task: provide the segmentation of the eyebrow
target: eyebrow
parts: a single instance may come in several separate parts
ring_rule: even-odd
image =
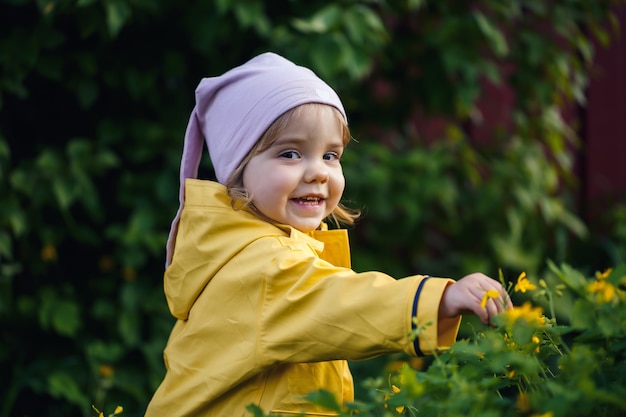
[[[309,139],[297,137],[284,137],[276,140],[275,140],[271,146],[276,146],[295,145],[306,142]]]
[[[309,140],[308,138],[298,137],[284,137],[278,139],[271,144],[270,147],[279,146],[286,146],[293,145],[295,146],[304,143],[308,142]],[[340,139],[328,144],[332,147],[340,147],[345,148],[344,142]]]

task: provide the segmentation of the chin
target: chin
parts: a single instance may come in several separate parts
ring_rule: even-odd
[[[321,221],[314,226],[304,225],[298,225],[292,226],[301,232],[306,233],[307,233],[311,232],[319,228]]]

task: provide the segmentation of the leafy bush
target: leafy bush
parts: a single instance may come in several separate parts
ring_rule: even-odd
[[[325,5],[321,1],[277,6],[258,1],[243,2],[93,1],[48,1],[8,0],[0,2],[0,321],[4,330],[0,358],[3,379],[0,383],[0,415],[68,415],[89,410],[92,402],[100,409],[123,403],[126,414],[140,415],[164,374],[162,351],[173,322],[163,297],[162,282],[165,239],[177,205],[178,169],[185,125],[193,105],[193,91],[202,77],[217,74],[267,48],[296,51],[291,58],[309,66],[315,61],[318,71],[328,77],[345,74],[337,83],[345,83],[364,73],[372,62],[369,55],[383,40],[383,25],[372,9],[355,3]],[[203,169],[210,170],[206,160]]]
[[[407,363],[387,378],[371,378],[364,383],[370,397],[342,408],[328,392],[311,393],[310,399],[344,416],[358,415],[366,417],[467,415],[478,416],[541,416],[545,417],[622,416],[626,411],[626,327],[626,264],[601,272],[590,278],[565,264],[560,267],[550,263],[550,274],[534,283],[521,274],[514,289],[532,294],[534,302],[526,301],[496,318],[494,328],[476,327],[471,337],[458,341],[448,349],[437,354],[426,370],[415,369]],[[567,310],[556,318],[554,302],[561,297]],[[542,304],[551,312],[544,316]],[[261,411],[251,407],[260,416]]]
[[[366,209],[366,217],[351,233],[355,268],[379,268],[398,276],[419,271],[455,277],[472,269],[537,270],[549,255],[560,261],[572,256],[572,235],[581,241],[586,229],[573,208],[572,148],[577,138],[558,110],[569,100],[582,101],[592,59],[592,36],[607,43],[612,33],[603,26],[610,17],[610,1],[490,1],[311,1],[265,2],[259,0],[200,2],[105,0],[1,0],[0,7],[0,322],[4,331],[0,352],[0,416],[45,414],[51,417],[89,411],[92,402],[101,410],[123,403],[126,415],[140,415],[163,374],[162,350],[173,321],[166,309],[161,282],[166,234],[177,206],[178,166],[185,126],[193,105],[193,92],[201,77],[217,74],[269,48],[311,68],[337,88],[346,105],[355,142],[346,154],[347,198]],[[489,142],[472,142],[472,131],[479,127],[481,87],[486,80],[511,88],[515,99],[508,120],[488,135]],[[444,121],[439,139],[431,143],[414,126],[419,115]],[[624,244],[593,244],[599,253],[623,258]],[[618,215],[608,226],[610,240],[623,235],[613,234]],[[203,174],[210,174],[209,162],[204,159]]]

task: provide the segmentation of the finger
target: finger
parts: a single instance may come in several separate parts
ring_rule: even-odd
[[[495,317],[495,315],[500,315],[504,314],[509,310],[513,308],[513,307],[512,303],[508,294],[505,294],[505,298],[504,300],[500,299],[495,300],[494,299],[495,303],[496,312],[494,316],[490,316],[490,318],[493,322],[493,317]]]
[[[505,300],[504,303],[505,311],[513,308],[514,306],[510,297],[507,292],[506,294],[505,292],[504,299]]]
[[[489,313],[487,309],[488,308],[480,308],[480,305],[479,307],[475,312],[476,316],[479,318],[482,323],[488,325],[490,320]]]
[[[491,325],[491,320],[497,313],[497,301],[491,298],[486,300],[481,300],[481,304],[478,309],[480,311],[477,314],[481,320],[482,323],[486,325]]]
[[[506,290],[501,286],[500,286],[499,290],[500,294],[500,298],[498,300],[499,304],[498,305],[498,312],[501,313],[511,308],[513,308],[513,305],[510,297]]]
[[[500,299],[490,299],[487,303],[486,308],[488,315],[487,323],[484,323],[490,325],[495,325],[493,322],[493,318],[499,314],[498,306],[502,303]]]
[[[512,302],[508,293],[502,285],[496,281],[493,283],[497,284],[491,288],[499,292],[500,296],[497,300],[498,313],[503,312],[513,307]]]

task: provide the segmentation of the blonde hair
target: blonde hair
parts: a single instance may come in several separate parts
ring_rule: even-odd
[[[309,103],[294,107],[277,118],[264,133],[228,179],[225,184],[227,188],[228,195],[231,199],[231,204],[234,209],[241,209],[247,206],[252,210],[260,217],[266,220],[272,221],[257,210],[252,201],[252,197],[243,184],[243,175],[245,168],[250,160],[255,156],[267,150],[291,122],[294,116],[305,107],[317,110],[322,106],[328,106],[324,104],[314,103]],[[353,225],[360,215],[360,210],[348,208],[340,203],[327,218],[333,222],[338,228],[341,225]],[[351,141],[351,137],[349,129],[343,117],[339,111],[331,106],[333,113],[341,125],[342,131],[342,137],[344,148]]]

